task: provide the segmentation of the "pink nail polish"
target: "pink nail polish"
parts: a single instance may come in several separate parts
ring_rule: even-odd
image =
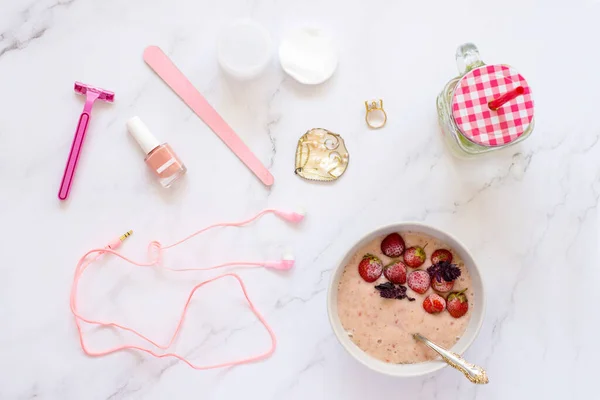
[[[136,116],[127,121],[127,127],[129,132],[137,142],[146,155],[145,161],[148,166],[157,176],[160,184],[164,187],[168,187],[175,181],[185,174],[187,170],[185,166],[172,149],[169,144],[165,143],[161,144],[154,136],[140,118]]]

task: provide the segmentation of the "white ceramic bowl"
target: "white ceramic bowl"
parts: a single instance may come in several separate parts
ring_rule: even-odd
[[[366,235],[351,248],[341,261],[334,272],[329,286],[328,297],[328,312],[331,325],[338,340],[350,355],[369,368],[375,371],[392,376],[403,377],[421,376],[438,370],[448,365],[442,361],[436,360],[412,364],[392,364],[381,361],[367,354],[351,341],[342,325],[338,314],[337,303],[338,286],[345,266],[358,249],[376,238],[395,232],[402,233],[408,231],[426,234],[438,239],[452,248],[462,259],[471,276],[474,296],[474,302],[469,323],[465,332],[451,350],[457,353],[461,354],[467,350],[478,334],[484,319],[485,309],[485,294],[482,279],[476,263],[472,255],[463,244],[451,235],[431,226],[415,222],[406,222],[383,227]]]

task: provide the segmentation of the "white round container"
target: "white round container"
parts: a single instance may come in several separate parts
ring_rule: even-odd
[[[257,77],[266,69],[272,58],[273,47],[271,37],[266,29],[254,21],[246,19],[236,21],[227,27],[220,35],[217,45],[218,61],[223,70],[233,77],[239,80],[249,80]]]

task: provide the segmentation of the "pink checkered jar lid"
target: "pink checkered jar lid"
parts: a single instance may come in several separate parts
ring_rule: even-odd
[[[457,126],[466,138],[473,142],[482,146],[491,147],[503,146],[514,141],[524,134],[532,122],[534,114],[534,106],[529,85],[523,77],[511,67],[504,65],[484,65],[470,71],[463,76],[456,86],[452,100],[452,114]],[[502,98],[510,100],[495,108],[494,104],[502,103]]]

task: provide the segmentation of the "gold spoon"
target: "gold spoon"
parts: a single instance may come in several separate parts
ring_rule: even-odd
[[[430,348],[438,353],[446,363],[464,374],[469,381],[476,384],[487,384],[489,381],[485,370],[479,366],[470,363],[463,359],[462,357],[455,353],[445,349],[432,342],[417,332],[412,335],[414,339],[423,343]]]

